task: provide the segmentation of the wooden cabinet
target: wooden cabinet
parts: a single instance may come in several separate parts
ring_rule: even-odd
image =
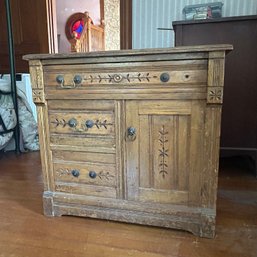
[[[29,60],[32,79],[34,101],[37,105],[39,124],[41,155],[44,180],[44,212],[48,216],[74,215],[136,223],[188,230],[197,235],[207,237],[213,237],[215,232],[216,200],[221,106],[222,102],[225,52],[232,49],[230,45],[215,45],[202,47],[185,47],[177,48],[60,55],[29,55],[24,58]]]
[[[246,154],[252,156],[255,161],[255,170],[257,176],[257,86],[256,88],[257,80],[256,72],[257,62],[257,46],[256,42],[257,34],[257,15],[251,16],[229,17],[216,19],[189,21],[178,21],[173,23],[175,34],[175,46],[187,46],[207,44],[233,44],[235,50],[230,54],[226,60],[225,70],[226,70],[225,80],[224,101],[222,114],[221,139],[221,155],[235,155]]]

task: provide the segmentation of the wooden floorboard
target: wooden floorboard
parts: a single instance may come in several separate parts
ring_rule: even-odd
[[[13,153],[0,154],[0,257],[67,257],[80,257],[84,256],[95,257],[121,257],[125,256],[152,257],[168,256],[175,257],[257,257],[257,181],[252,173],[243,165],[245,160],[238,158],[224,159],[220,168],[217,207],[217,220],[216,237],[212,239],[199,238],[187,232],[160,228],[143,226],[85,218],[71,217],[57,217],[51,218],[43,216],[42,203],[42,194],[43,188],[39,152],[17,155]]]

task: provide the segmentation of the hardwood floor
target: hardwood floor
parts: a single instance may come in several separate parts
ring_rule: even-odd
[[[114,257],[119,256],[158,257],[162,256],[181,257],[257,257],[257,181],[252,173],[245,168],[241,159],[237,158],[222,161],[219,177],[219,184],[217,208],[217,226],[215,239],[203,239],[186,232],[160,228],[143,226],[76,217],[58,217],[50,218],[43,216],[42,203],[42,194],[43,188],[39,152],[23,154],[17,156],[13,153],[6,153],[1,155],[0,162],[0,257],[18,256],[31,257],[74,257],[88,256],[93,257]]]

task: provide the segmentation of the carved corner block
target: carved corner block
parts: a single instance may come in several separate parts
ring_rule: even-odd
[[[53,196],[51,192],[44,192],[43,197],[43,203],[44,215],[49,216],[56,216],[54,215],[53,206]]]
[[[45,97],[43,89],[37,89],[33,88],[32,93],[33,100],[35,104],[41,104],[45,103]]]
[[[207,103],[210,104],[222,104],[223,102],[223,87],[207,87]]]

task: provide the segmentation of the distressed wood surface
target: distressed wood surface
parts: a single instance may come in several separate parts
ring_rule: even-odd
[[[233,49],[228,44],[218,46],[203,46],[183,48],[89,53],[85,54],[26,56],[30,61],[33,85],[33,92],[42,94],[33,99],[38,106],[42,164],[45,184],[45,190],[43,198],[45,214],[49,216],[74,215],[151,225],[187,230],[198,236],[211,238],[215,236],[217,182],[220,126],[220,118],[223,91],[225,51]],[[75,80],[78,75],[82,80]],[[59,75],[63,80],[57,80]]]

